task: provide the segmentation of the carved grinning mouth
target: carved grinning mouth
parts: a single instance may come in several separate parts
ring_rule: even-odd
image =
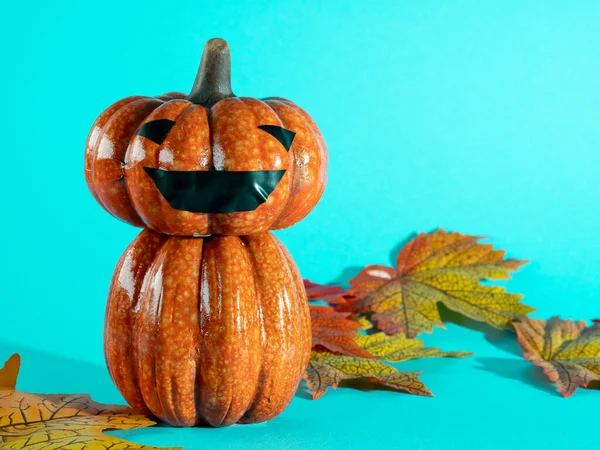
[[[145,172],[151,177],[160,193],[173,209],[197,213],[228,213],[253,211],[266,201],[270,194],[274,191],[286,170],[236,171],[210,170],[206,171],[172,171],[148,167],[144,167]],[[175,122],[165,119],[144,123],[136,133],[160,145],[165,139]],[[295,133],[278,126],[270,125],[263,125],[258,128],[272,135],[289,151]]]
[[[252,211],[266,201],[284,175],[285,170],[247,171],[230,172],[224,171],[170,171],[147,167],[143,168],[153,180],[159,191],[172,208],[197,213],[227,213]]]

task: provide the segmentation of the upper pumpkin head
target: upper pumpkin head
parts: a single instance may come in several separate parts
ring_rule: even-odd
[[[230,86],[230,57],[228,44],[220,39],[211,39],[206,45],[197,78],[190,94],[168,93],[158,97],[127,97],[110,106],[95,121],[87,140],[85,160],[85,176],[89,187],[96,200],[111,214],[135,226],[146,226],[160,233],[189,236],[217,234],[228,235],[245,235],[291,226],[306,216],[319,201],[326,183],[327,149],[317,126],[306,112],[290,101],[280,98],[257,99],[233,96]]]

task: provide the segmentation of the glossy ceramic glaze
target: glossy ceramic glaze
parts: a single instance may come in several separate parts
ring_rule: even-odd
[[[144,229],[124,252],[114,272],[106,313],[105,336],[105,355],[110,374],[125,399],[138,411],[152,414],[161,420],[176,426],[207,424],[215,426],[266,421],[279,414],[291,401],[308,361],[311,344],[310,321],[307,300],[302,281],[294,262],[282,244],[268,232],[245,237],[219,236],[208,238],[171,237]]]
[[[226,235],[247,235],[291,226],[306,216],[321,198],[326,183],[327,149],[318,127],[306,112],[292,102],[281,98],[256,99],[236,96],[223,86],[229,83],[229,49],[223,40],[210,40],[206,47],[210,50],[211,43],[220,45],[212,54],[206,50],[192,94],[168,93],[159,97],[128,97],[112,105],[99,116],[93,125],[87,141],[85,157],[85,174],[88,185],[96,200],[111,214],[133,225],[172,235],[195,236],[215,234]],[[252,211],[221,213],[200,213],[172,208],[146,172],[145,167],[173,171],[251,171],[286,170],[285,174],[267,200]],[[136,134],[143,124],[166,118],[175,123],[161,144]],[[296,134],[288,152],[276,138],[260,129],[261,125],[276,125]],[[213,61],[213,67],[204,61]],[[197,103],[205,98],[207,103]]]

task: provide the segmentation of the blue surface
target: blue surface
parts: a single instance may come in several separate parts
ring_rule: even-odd
[[[411,233],[438,227],[493,237],[493,242],[512,256],[532,260],[508,285],[510,291],[526,293],[525,301],[539,309],[535,317],[563,316],[582,320],[600,316],[600,258],[598,189],[600,100],[598,30],[600,3],[592,1],[475,1],[303,2],[233,1],[107,2],[12,2],[2,7],[0,34],[3,43],[2,169],[2,232],[0,358],[19,350],[24,358],[20,389],[50,392],[91,392],[98,401],[121,402],[103,366],[102,327],[105,299],[112,270],[120,254],[139,231],[112,218],[89,195],[83,177],[83,146],[91,123],[108,104],[124,96],[190,89],[205,40],[220,35],[232,45],[234,91],[240,95],[288,97],[304,107],[320,125],[330,151],[329,183],[321,203],[305,221],[278,234],[294,256],[305,277],[322,282],[347,280],[361,264],[390,262],[390,251]],[[436,396],[434,400],[393,393],[340,389],[313,403],[301,392],[282,416],[267,424],[215,430],[148,429],[121,435],[146,444],[184,445],[188,448],[401,448],[592,448],[599,444],[588,419],[600,397],[599,391],[581,390],[568,399],[560,398],[538,370],[521,359],[513,336],[469,324],[467,328],[452,324],[425,337],[426,343],[448,350],[476,351],[477,355],[465,360],[428,360],[399,364],[401,368],[424,371],[423,380]]]

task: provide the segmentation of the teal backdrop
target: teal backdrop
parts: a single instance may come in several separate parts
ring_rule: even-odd
[[[329,181],[321,203],[302,223],[277,233],[293,255],[304,276],[318,282],[343,282],[368,263],[389,264],[400,243],[416,232],[443,228],[487,237],[511,256],[531,260],[506,286],[539,310],[532,316],[589,319],[600,316],[599,166],[600,162],[600,3],[593,1],[467,0],[369,1],[90,1],[12,2],[2,5],[0,33],[2,44],[2,149],[2,221],[0,360],[17,351],[23,355],[20,389],[45,392],[89,392],[99,401],[122,402],[104,367],[102,340],[104,305],[112,271],[121,253],[139,231],[104,213],[88,192],[83,175],[83,151],[87,133],[96,116],[113,101],[128,95],[157,95],[170,90],[189,91],[206,39],[224,37],[232,47],[233,91],[244,96],[284,96],[304,107],[320,126],[330,150]],[[600,392],[583,389],[563,400],[539,370],[523,360],[513,334],[495,331],[445,313],[449,326],[424,337],[427,344],[447,350],[477,352],[472,358],[413,361],[396,365],[403,370],[420,370],[435,399],[386,392],[337,389],[312,402],[302,389],[288,409],[271,423],[222,429],[174,429],[165,427],[114,434],[142,443],[197,448],[403,448],[418,449],[523,448],[536,449],[593,448],[599,441],[591,420],[600,399]]]

